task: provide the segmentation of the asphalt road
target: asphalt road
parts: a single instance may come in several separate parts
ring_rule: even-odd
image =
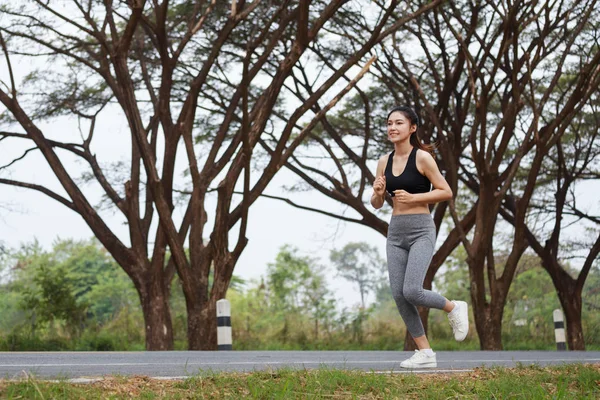
[[[411,352],[387,351],[232,351],[210,352],[173,351],[169,352],[0,352],[0,378],[16,379],[31,375],[41,378],[64,378],[68,379],[95,378],[110,375],[140,375],[161,378],[180,378],[205,372],[270,370],[283,368],[302,369],[321,368],[359,370],[378,372],[408,372],[399,367],[401,361],[411,356]],[[467,371],[479,366],[498,366],[513,367],[518,364],[529,365],[534,364],[542,366],[569,363],[600,363],[600,352],[516,351],[491,352],[487,351],[457,351],[449,352],[437,351],[438,369],[428,369],[427,372],[456,372]]]

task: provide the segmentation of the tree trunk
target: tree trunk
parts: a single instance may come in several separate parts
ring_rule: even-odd
[[[565,316],[565,324],[567,345],[569,350],[586,350],[585,342],[582,325],[582,303],[581,294],[578,295],[573,293],[573,290],[564,290],[561,288],[557,291]]]
[[[482,179],[480,183],[478,204],[476,212],[475,230],[468,254],[467,262],[469,269],[469,275],[471,283],[470,290],[475,325],[479,338],[481,350],[503,350],[501,337],[503,312],[506,296],[501,295],[502,291],[499,285],[501,285],[496,276],[496,268],[493,255],[494,234],[501,200],[495,197],[495,189],[499,183],[493,180],[489,179]],[[486,288],[486,280],[489,291]]]
[[[188,346],[189,350],[217,350],[217,330],[216,303],[209,298],[208,301],[201,302],[197,298],[187,302],[188,324]]]
[[[497,324],[490,320],[486,320],[484,324],[488,327],[485,328],[483,336],[480,336],[480,350],[499,351],[503,350],[503,347],[501,335],[501,329],[498,329]]]
[[[168,301],[168,297],[160,280],[157,280],[145,286],[143,290],[139,293],[144,317],[146,341],[146,350],[152,351],[173,350],[173,334],[172,323]]]
[[[582,314],[582,289],[577,287],[577,280],[572,278],[559,264],[556,257],[552,255],[548,250],[543,254],[540,250],[538,254],[542,253],[542,265],[551,277],[564,313],[567,345],[569,350],[585,350],[585,341],[583,331],[581,318]]]
[[[474,314],[475,322],[480,342],[480,349],[496,351],[503,350],[502,337],[502,330],[503,302],[496,302],[498,303],[502,303],[501,305],[495,304],[489,304],[484,307],[480,307],[480,310],[475,310]]]

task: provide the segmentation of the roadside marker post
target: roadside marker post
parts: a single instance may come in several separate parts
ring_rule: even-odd
[[[553,312],[553,316],[555,331],[555,338],[557,349],[558,351],[562,351],[566,350],[565,330],[564,321],[564,317],[561,309],[555,309]]]
[[[232,338],[231,317],[231,309],[230,302],[225,299],[221,299],[216,302],[217,326],[217,338],[218,350],[232,350]]]

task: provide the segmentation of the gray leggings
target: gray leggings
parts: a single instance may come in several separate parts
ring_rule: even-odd
[[[416,306],[421,306],[438,309],[443,309],[447,300],[442,296],[431,291],[423,289],[423,283],[433,255],[436,239],[435,226],[430,214],[402,214],[392,216],[388,230],[386,249],[387,253],[388,269],[392,294],[401,315],[412,337],[424,336],[425,332]]]

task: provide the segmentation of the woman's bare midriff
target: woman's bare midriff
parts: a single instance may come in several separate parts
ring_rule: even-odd
[[[429,207],[427,203],[413,204],[398,203],[394,200],[392,215],[411,214],[430,214]]]

